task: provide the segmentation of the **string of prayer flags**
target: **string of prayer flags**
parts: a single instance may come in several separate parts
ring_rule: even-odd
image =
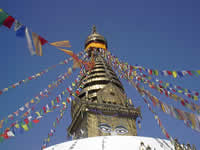
[[[55,122],[53,124],[54,127],[56,127],[56,123],[59,123],[60,119],[63,117],[64,111],[67,107],[67,105],[64,98],[61,98],[62,94],[63,96],[67,93],[68,93],[66,89],[65,91],[61,92],[62,93],[57,96],[59,99],[60,97],[59,102],[56,97],[55,99],[50,102],[52,103],[47,104],[40,109],[41,110],[34,112],[36,113],[32,113],[28,116],[20,121],[16,121],[13,123],[11,125],[8,129],[8,131],[12,131],[14,134],[13,130],[14,131],[20,130],[20,132],[27,131],[32,128],[32,121],[34,124],[38,124],[39,123],[41,118],[43,118],[44,115],[50,112],[53,112],[53,110],[60,107],[61,105],[58,104],[62,104],[62,107],[63,105],[60,115],[60,117],[57,117]],[[4,133],[0,133],[0,137],[4,137],[0,139],[1,141],[5,139],[9,139],[9,138],[6,132],[5,136]],[[69,94],[71,95],[71,92],[73,96],[75,92],[80,89],[78,89],[74,91],[71,90],[73,90],[69,85],[69,90],[70,90]],[[66,99],[69,99],[69,103],[71,100],[71,96],[70,96]],[[81,76],[78,76],[78,80],[80,81]],[[76,82],[76,86],[80,83]],[[3,122],[2,120],[1,122]],[[5,131],[7,131],[6,129]],[[51,135],[50,133],[49,135]],[[52,130],[51,131],[52,133]],[[49,140],[50,142],[50,139]]]
[[[5,12],[1,9],[0,10],[0,25],[4,24],[3,25],[10,29],[14,22],[14,31],[16,32],[16,36],[19,37],[25,37],[25,35],[27,40],[28,46],[28,48],[31,54],[32,55],[38,54],[36,55],[41,56],[42,56],[42,46],[47,43],[49,42],[42,37],[33,32],[32,33],[33,42],[36,50],[36,53],[33,48],[32,41],[31,37],[29,33],[29,29],[24,25],[22,24],[17,20],[11,16],[10,16]],[[57,45],[66,46],[68,45],[69,47],[69,41],[60,41],[60,44],[59,42],[57,43],[55,42],[52,44]]]
[[[166,130],[163,125],[156,112],[154,111],[153,110],[147,100],[143,97],[144,102],[146,103],[149,110],[150,111],[154,114],[154,118],[157,122],[157,123],[161,129],[162,133],[164,134],[166,138],[170,139],[170,141],[173,141],[173,139]]]
[[[188,126],[197,131],[200,132],[200,116],[198,115],[196,115],[192,113],[186,112],[172,106],[162,102],[157,98],[154,96],[148,91],[143,89],[143,93],[144,92],[146,96],[148,96],[151,101],[152,101],[153,105],[159,108],[165,113],[172,116],[173,117],[180,120],[184,120],[184,123]]]
[[[14,117],[18,117],[19,115],[19,113],[23,113],[23,115],[21,115],[21,118],[25,117],[29,114],[31,113],[32,109],[29,109],[35,107],[35,105],[39,103],[42,98],[43,100],[44,96],[47,97],[49,96],[51,92],[49,91],[52,90],[58,86],[59,85],[63,83],[62,81],[66,79],[67,76],[68,78],[68,74],[66,72],[63,76],[56,81],[54,81],[50,84],[49,84],[47,89],[43,89],[45,90],[39,92],[40,94],[39,96],[35,96],[34,98],[30,100],[30,102],[25,103],[24,106],[20,107],[17,111],[12,113],[13,114],[8,115],[7,119],[12,120],[13,120]],[[4,125],[6,125],[5,123]],[[1,125],[0,127],[1,129]]]
[[[176,100],[174,101],[179,101],[183,106],[193,111],[197,111],[195,112],[200,113],[200,106],[196,104],[192,103],[191,104],[187,101],[189,100],[186,100],[183,98],[177,95],[172,93],[163,87],[159,85],[154,84],[154,82],[151,82],[151,81],[140,76],[136,76],[136,80],[140,81],[141,83],[148,84],[150,88],[151,88],[158,91],[158,92],[162,94],[164,93],[166,96],[167,97],[171,97],[169,98]]]
[[[136,70],[139,70],[140,72],[144,71],[148,73],[149,75],[153,75],[158,76],[158,75],[167,76],[171,76],[175,78],[179,77],[182,78],[180,77],[185,77],[186,75],[193,76],[193,75],[200,76],[200,70],[182,70],[178,71],[172,70],[166,70],[160,71],[155,69],[151,69],[145,68],[141,66],[135,65],[130,65],[127,63],[123,63],[125,62],[119,61],[119,59],[115,56],[114,56],[108,51],[103,51],[102,54],[110,63],[111,61],[115,64],[121,65],[123,71],[127,72],[131,71],[131,68]]]
[[[138,87],[140,86],[135,85],[137,84],[132,81],[134,80],[129,81],[127,78],[128,82],[132,82],[131,83],[138,91],[143,98],[144,102],[146,103],[148,108],[154,115],[155,120],[157,120],[158,124],[161,129],[162,133],[166,136],[166,138],[170,139],[170,141],[173,141],[173,139],[166,130],[162,124],[161,121],[158,116],[156,112],[154,111],[153,110],[148,102],[144,97],[145,96],[143,90]]]
[[[53,110],[62,106],[66,109],[67,107],[66,108],[66,103],[62,103],[62,105],[56,105],[56,107],[51,106],[51,111],[46,111],[44,114],[41,110],[39,111],[34,112],[36,113],[31,113],[28,117],[19,121],[14,121],[16,122],[12,123],[10,127],[5,129],[4,133],[2,134],[0,134],[0,138],[1,137],[5,138],[2,140],[6,139],[10,139],[8,138],[12,137],[16,135],[13,133],[17,133],[12,131],[15,131],[20,130],[22,134],[23,131],[28,131],[33,127],[32,125],[32,121],[34,124],[38,124],[39,123],[41,118],[43,118],[44,115],[50,112],[53,112]],[[43,108],[42,109],[43,111]]]
[[[64,52],[69,55],[73,58],[73,67],[74,69],[80,67],[81,68],[82,61],[79,59],[77,55],[72,52],[72,51],[60,48],[57,47],[58,49]]]
[[[69,58],[65,60],[58,63],[59,64],[53,65],[44,70],[29,77],[23,80],[16,82],[18,83],[13,84],[8,87],[1,90],[0,91],[0,95],[8,91],[9,89],[18,87],[20,85],[23,83],[27,83],[27,82],[32,80],[35,79],[39,78],[40,77],[51,70],[55,68],[59,65],[64,65],[70,63],[68,62],[72,60]],[[76,55],[79,56],[83,55],[83,53],[81,52]]]
[[[49,134],[48,132],[48,137],[43,140],[42,150],[43,149],[47,147],[47,146],[50,141],[50,139],[54,134],[56,130],[57,124],[59,124],[59,122],[63,117],[63,116],[66,111],[67,107],[66,106],[66,102],[63,102],[63,108],[60,109],[60,113],[58,117],[56,117],[56,121],[53,122],[53,128],[51,128]]]

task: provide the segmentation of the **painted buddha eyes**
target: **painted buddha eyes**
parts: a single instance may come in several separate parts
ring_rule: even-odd
[[[107,133],[113,133],[114,132],[118,134],[124,134],[128,133],[127,127],[126,129],[123,125],[122,127],[122,125],[118,126],[115,127],[114,131],[112,131],[112,127],[105,123],[103,123],[99,125],[99,128],[102,132]]]
[[[100,130],[105,133],[109,133],[113,130],[112,129],[108,124],[102,123],[104,124],[100,124],[99,127]]]
[[[118,134],[124,134],[128,133],[128,130],[123,126],[118,126],[115,128],[115,132]]]

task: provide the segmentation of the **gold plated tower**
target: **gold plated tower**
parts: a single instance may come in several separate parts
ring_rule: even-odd
[[[73,136],[74,139],[89,137],[99,136],[114,135],[130,135],[134,136],[137,135],[136,124],[136,119],[140,114],[140,109],[135,107],[131,104],[127,102],[127,98],[123,87],[120,81],[110,65],[106,61],[99,53],[99,49],[107,50],[107,42],[105,38],[101,35],[96,32],[96,28],[94,25],[91,35],[89,35],[85,43],[85,48],[87,53],[89,57],[93,57],[95,62],[94,66],[87,75],[82,77],[80,86],[83,86],[82,90],[72,103],[71,110],[72,121],[68,129],[68,133]]]

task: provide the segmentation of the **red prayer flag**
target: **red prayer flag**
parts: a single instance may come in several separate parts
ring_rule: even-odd
[[[70,102],[69,98],[68,97],[67,99],[66,99],[69,104]]]
[[[192,75],[191,71],[187,71],[188,74],[191,75]]]
[[[151,75],[152,75],[152,70],[150,69],[148,73]]]
[[[12,16],[9,16],[4,20],[3,25],[9,28],[10,29],[15,20]]]
[[[27,125],[29,122],[30,121],[26,118],[25,117],[24,121]]]
[[[170,138],[168,133],[166,131],[166,137],[169,139]]]
[[[184,107],[185,106],[185,102],[182,100],[181,99],[181,103]]]
[[[190,98],[191,98],[191,94],[186,95]]]
[[[46,113],[46,107],[43,107],[44,113]]]
[[[3,93],[0,89],[0,95]]]
[[[41,45],[43,45],[49,42],[42,37],[40,36],[37,38],[39,38]]]
[[[196,96],[199,96],[199,93],[198,92],[195,93]],[[1,92],[1,91],[0,91]],[[1,93],[0,93],[1,94]]]
[[[168,75],[172,75],[172,72],[171,71],[167,71]]]
[[[78,95],[81,93],[77,90],[76,93]]]
[[[57,103],[59,103],[59,97],[56,97]]]
[[[36,119],[32,120],[34,123],[39,123],[40,120]]]

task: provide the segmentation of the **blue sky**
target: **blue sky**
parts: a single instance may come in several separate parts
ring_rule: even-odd
[[[199,63],[200,49],[199,41],[200,39],[200,22],[199,18],[200,14],[200,1],[160,1],[156,0],[150,1],[146,1],[142,0],[138,1],[128,0],[124,1],[104,0],[99,1],[93,0],[80,1],[82,0],[71,1],[61,0],[57,1],[37,0],[21,0],[15,1],[7,0],[1,2],[1,8],[27,26],[33,31],[44,37],[50,42],[62,40],[69,40],[72,46],[72,50],[76,53],[84,49],[84,42],[86,38],[91,31],[91,27],[94,23],[97,27],[97,31],[106,37],[109,50],[116,56],[132,65],[137,64],[141,65],[147,68],[154,68],[160,70],[198,70],[200,67]],[[1,70],[0,77],[0,89],[4,88],[11,84],[15,83],[60,62],[68,57],[63,53],[54,48],[47,45],[43,46],[44,56],[40,57],[34,56],[30,56],[27,46],[26,39],[19,38],[15,36],[15,32],[4,27],[0,27],[0,47],[1,51],[0,60],[0,66]],[[0,119],[15,111],[26,102],[35,96],[60,74],[65,72],[70,65],[64,65],[52,70],[39,79],[31,81],[0,96]],[[49,113],[39,124],[34,126],[30,131],[6,141],[0,145],[0,149],[9,150],[16,149],[25,150],[29,149],[31,150],[40,149],[43,140],[47,135],[58,112],[56,113]],[[138,93],[128,84],[122,80],[128,95],[133,101],[136,106],[141,106],[143,115],[142,125],[142,129],[138,130],[138,135],[165,138],[161,132],[154,119],[152,114],[147,109]],[[170,117],[157,110],[161,120],[171,136],[176,137],[182,142],[196,144],[199,150],[199,134],[191,129],[186,127],[183,122]],[[179,79],[175,79],[164,77],[160,77],[160,79],[191,89],[199,91],[200,78],[195,76]],[[66,128],[69,124],[70,120],[69,110],[59,125],[50,145],[66,141]],[[61,86],[52,93],[50,99],[56,95],[76,77],[74,75]],[[163,101],[184,110],[178,103],[157,94],[157,96]],[[49,99],[45,99],[43,104],[47,103]]]

